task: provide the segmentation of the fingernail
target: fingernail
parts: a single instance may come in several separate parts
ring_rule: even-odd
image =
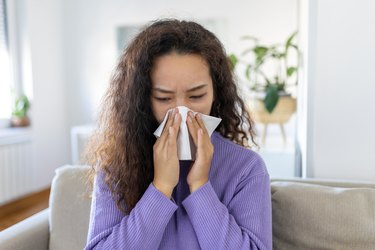
[[[190,116],[188,116],[188,119],[189,123],[192,123],[192,120]]]
[[[176,121],[178,117],[178,113],[177,112],[174,116],[174,121]]]

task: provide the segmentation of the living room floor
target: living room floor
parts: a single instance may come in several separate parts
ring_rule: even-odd
[[[48,202],[49,202],[50,189],[49,188],[39,192],[31,194],[11,202],[4,205],[0,206],[0,231],[1,231],[29,217],[43,210],[49,206]]]

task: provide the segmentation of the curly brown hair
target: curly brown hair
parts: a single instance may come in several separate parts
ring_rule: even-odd
[[[152,111],[150,98],[152,85],[150,74],[155,58],[173,52],[181,54],[199,54],[208,63],[215,96],[210,115],[220,117],[222,121],[216,130],[223,136],[245,147],[249,147],[249,136],[252,143],[256,147],[254,125],[249,113],[238,94],[231,67],[223,46],[214,34],[195,22],[172,19],[164,19],[153,22],[136,36],[120,57],[118,64],[113,74],[107,91],[102,100],[101,107],[98,118],[98,125],[85,150],[84,161],[92,166],[90,174],[92,183],[93,178],[98,171],[105,172],[105,181],[111,191],[119,209],[126,214],[130,213],[154,178],[153,155],[153,146],[156,140],[153,133],[159,125]]]

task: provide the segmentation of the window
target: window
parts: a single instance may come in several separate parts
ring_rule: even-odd
[[[6,4],[5,0],[0,0],[0,118],[6,118],[10,117],[11,113],[11,72],[9,52],[7,28],[6,9]]]

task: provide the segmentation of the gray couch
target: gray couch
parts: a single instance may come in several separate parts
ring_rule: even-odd
[[[274,249],[375,249],[375,184],[362,182],[346,182],[298,179],[282,180],[275,179],[271,181],[273,214],[273,239]],[[0,233],[0,250],[40,250],[49,249],[53,250],[64,249],[74,250],[84,248],[89,220],[89,214],[91,201],[89,196],[90,190],[86,190],[85,175],[89,167],[81,166],[65,166],[56,170],[56,175],[52,183],[49,208],[5,230]]]

